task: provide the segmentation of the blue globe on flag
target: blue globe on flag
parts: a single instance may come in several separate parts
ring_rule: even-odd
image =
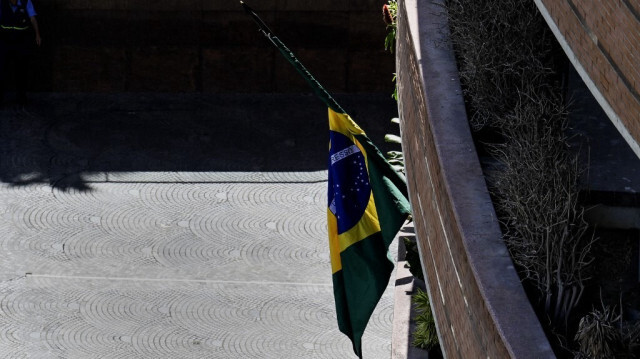
[[[366,209],[369,202],[371,191],[365,157],[359,147],[346,136],[336,131],[330,131],[330,141],[331,147],[329,153],[328,200],[329,210],[335,215],[337,220],[338,234],[346,232],[359,222]]]

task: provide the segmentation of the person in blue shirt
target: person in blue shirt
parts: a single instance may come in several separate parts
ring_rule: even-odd
[[[34,44],[40,46],[42,41],[41,38],[35,10],[31,0],[0,0],[0,105],[3,97],[6,75],[9,73],[13,73],[15,81],[15,85],[18,97],[18,105],[25,106],[27,98],[26,95],[28,71],[30,57]]]

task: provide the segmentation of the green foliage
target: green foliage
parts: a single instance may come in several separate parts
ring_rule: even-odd
[[[392,53],[395,46],[397,28],[397,24],[396,20],[397,16],[397,2],[394,0],[389,0],[387,4],[383,8],[383,15],[384,19],[387,24],[387,34],[385,38],[384,45],[384,49]]]
[[[384,45],[386,50],[392,53],[395,46],[396,33],[396,29],[395,26],[388,28],[388,32],[385,38],[385,43]]]
[[[413,298],[415,305],[415,307],[419,314],[416,319],[416,329],[414,333],[414,339],[412,344],[416,347],[428,350],[432,349],[438,345],[438,340],[436,327],[430,304],[430,301],[427,293],[419,289]]]
[[[401,144],[401,139],[399,136],[391,134],[386,134],[385,137],[385,142],[392,143]]]
[[[394,73],[393,75],[392,82],[394,82],[394,92],[392,93],[392,97],[397,103],[398,99],[398,92],[397,77],[397,73]],[[398,121],[397,123],[399,123]]]
[[[387,160],[392,166],[396,172],[405,173],[404,157],[401,151],[389,151],[386,156]],[[397,135],[391,134],[385,134],[385,142],[399,144],[401,144],[401,137]],[[392,123],[399,124],[399,119],[394,117],[391,121]]]
[[[387,158],[390,159],[399,159],[403,158],[403,153],[400,151],[388,151],[387,154]]]

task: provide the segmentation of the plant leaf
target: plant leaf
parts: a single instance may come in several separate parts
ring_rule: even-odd
[[[391,134],[387,134],[386,136],[385,134],[385,142],[401,144],[401,139],[399,136]]]

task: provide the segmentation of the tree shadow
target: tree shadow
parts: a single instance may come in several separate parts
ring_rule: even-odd
[[[327,109],[319,100],[310,95],[272,94],[234,95],[204,94],[35,94],[27,111],[8,109],[0,111],[0,181],[18,186],[44,182],[60,189],[89,190],[91,182],[107,182],[123,174],[146,173],[145,181],[171,181],[171,173],[252,172],[308,172],[325,170],[328,142]],[[389,120],[397,115],[396,103],[386,94],[338,95],[338,100],[383,150],[387,147],[382,143],[385,132],[391,132]],[[201,176],[202,181],[207,181],[207,176]]]

